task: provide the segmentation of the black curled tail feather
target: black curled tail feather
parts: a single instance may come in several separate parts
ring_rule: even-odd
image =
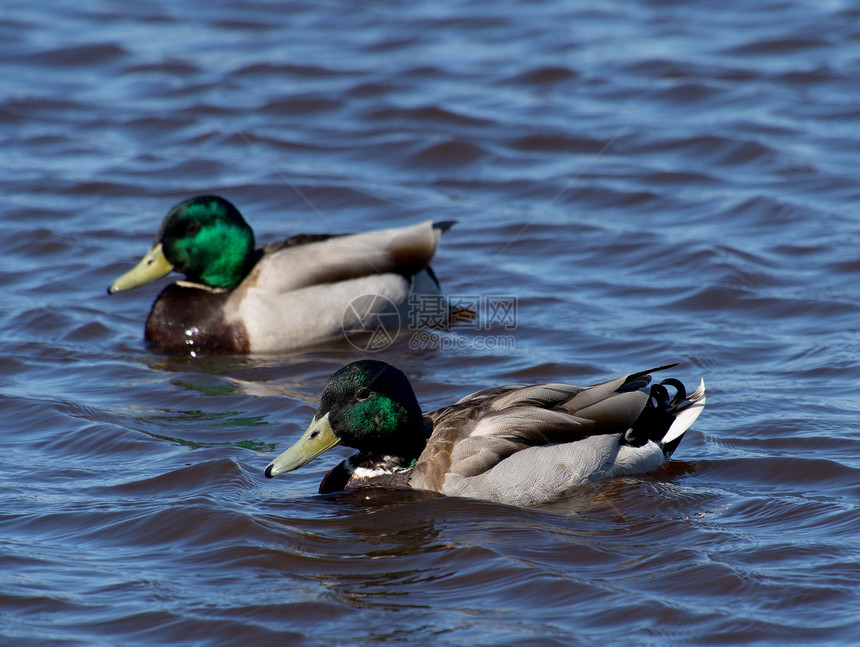
[[[624,438],[624,443],[634,446],[641,446],[652,440],[661,446],[666,457],[670,456],[676,449],[684,435],[685,428],[664,442],[667,434],[681,413],[695,405],[699,408],[704,404],[704,391],[703,387],[688,398],[687,392],[682,382],[674,378],[668,378],[650,387],[649,397],[644,409]],[[670,395],[668,387],[674,388],[674,395]],[[696,417],[693,415],[687,427]]]

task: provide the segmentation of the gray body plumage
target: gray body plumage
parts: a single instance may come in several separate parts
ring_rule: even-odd
[[[632,439],[629,434],[653,396],[648,384],[650,378],[645,371],[586,388],[558,383],[530,386],[517,385],[478,391],[453,405],[425,415],[434,429],[427,446],[417,461],[410,478],[410,487],[435,491],[448,495],[471,497],[517,505],[531,505],[557,498],[578,485],[599,479],[649,471],[659,467],[668,457],[667,444],[678,439],[699,414],[705,402],[704,384],[694,393],[673,404],[668,412],[666,428],[649,430],[652,437]]]

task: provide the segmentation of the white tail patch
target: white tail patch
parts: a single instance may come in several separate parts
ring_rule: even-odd
[[[706,402],[704,381],[702,379],[696,391],[686,398],[691,404],[677,415],[669,429],[661,440],[661,444],[666,444],[671,442],[682,436],[697,419],[704,407]]]

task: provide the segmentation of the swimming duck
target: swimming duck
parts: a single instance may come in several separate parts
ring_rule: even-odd
[[[439,295],[439,285],[429,265],[443,234],[453,223],[426,223],[353,235],[300,235],[256,249],[253,231],[233,204],[219,196],[203,195],[173,206],[162,223],[154,246],[133,269],[116,279],[107,291],[111,294],[144,285],[174,271],[185,273],[185,280],[168,285],[155,300],[145,326],[145,340],[167,350],[206,350],[241,353],[294,350],[341,336],[345,332],[371,330],[388,340],[397,332],[411,294]]]
[[[649,387],[651,373],[675,366],[670,364],[587,387],[557,383],[499,386],[468,395],[454,404],[423,415],[409,380],[399,369],[380,361],[362,360],[349,364],[332,375],[323,389],[319,408],[301,438],[266,467],[267,478],[300,468],[331,447],[342,444],[359,450],[327,473],[320,486],[320,494],[363,486],[408,488],[524,506],[552,501],[579,485],[599,479],[651,471],[665,463],[706,404],[704,382],[689,396],[680,380],[669,378]]]

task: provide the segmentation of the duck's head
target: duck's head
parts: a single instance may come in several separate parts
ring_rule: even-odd
[[[295,444],[272,461],[265,470],[266,477],[271,477],[299,468],[334,446],[342,444],[371,455],[384,455],[402,458],[405,464],[418,457],[426,444],[426,436],[421,410],[408,378],[398,369],[384,362],[371,360],[363,360],[350,364],[333,374],[325,385],[319,407],[309,427]]]
[[[187,280],[213,288],[232,289],[240,283],[253,266],[255,244],[253,232],[240,213],[229,201],[216,196],[206,195],[186,200],[171,209],[162,223],[154,246],[133,269],[119,277],[108,289],[109,294],[141,286],[164,276],[174,270],[185,274]]]

